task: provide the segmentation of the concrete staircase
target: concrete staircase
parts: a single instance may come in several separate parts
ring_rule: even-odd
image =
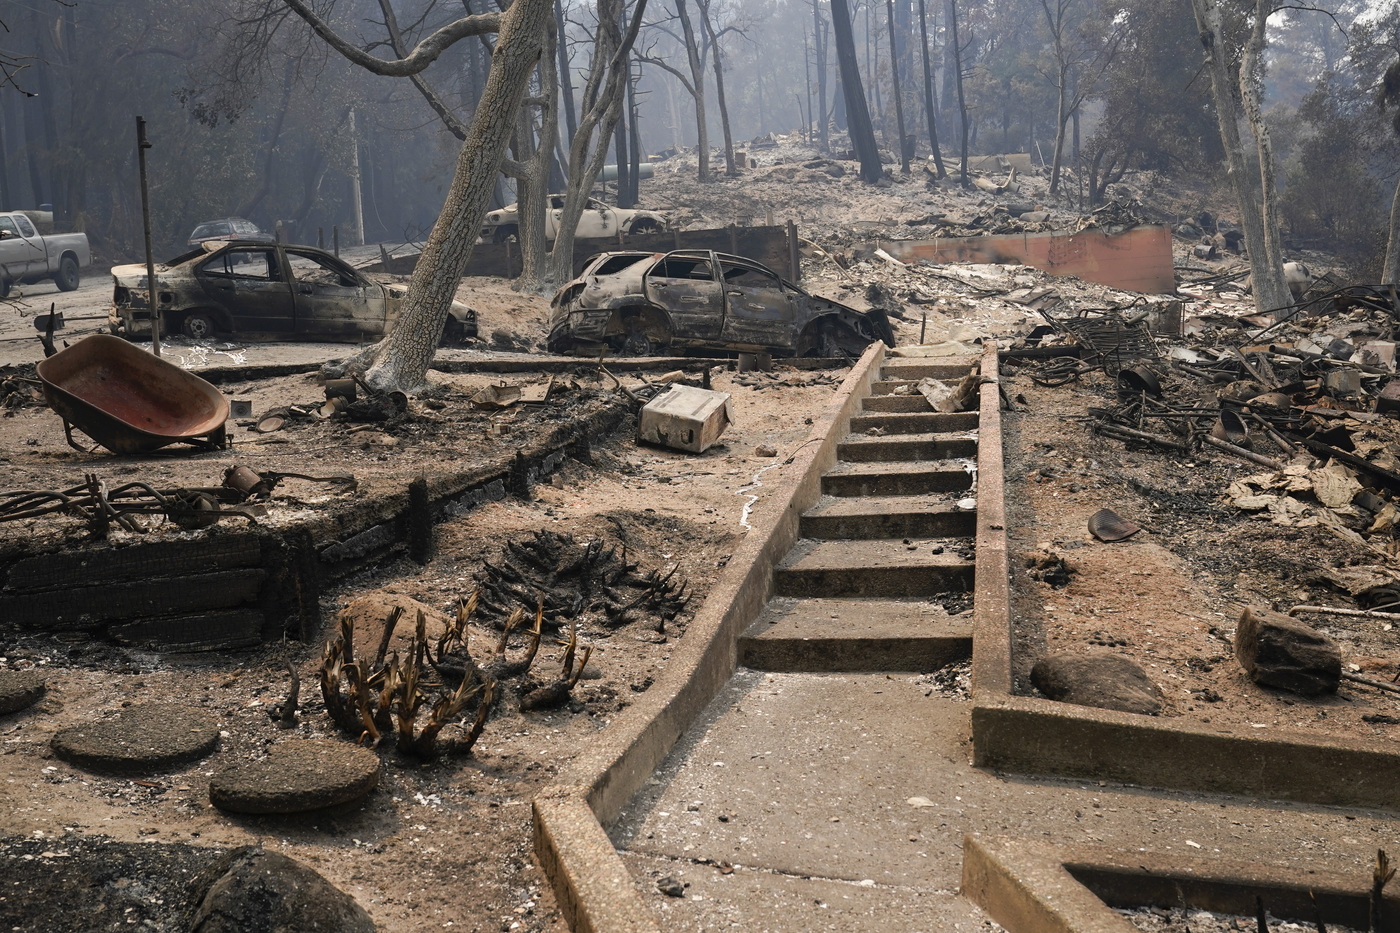
[[[927,671],[972,653],[971,593],[974,573],[976,432],[978,413],[936,414],[913,388],[922,377],[959,381],[977,365],[976,357],[936,361],[888,360],[838,448],[838,463],[822,477],[822,499],[801,516],[800,537],[774,571],[774,597],[739,642],[739,664],[751,669],[780,672],[852,672]],[[908,386],[911,394],[896,394],[900,386]]]

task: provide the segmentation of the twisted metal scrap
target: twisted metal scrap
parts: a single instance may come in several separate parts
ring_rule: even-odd
[[[242,494],[228,487],[157,489],[144,482],[130,482],[109,490],[96,474],[86,474],[82,484],[63,490],[25,490],[0,494],[0,522],[24,520],[54,514],[68,514],[84,520],[96,537],[104,537],[114,524],[131,533],[144,533],[147,529],[137,520],[138,516],[159,515],[187,530],[208,527],[224,517],[238,517],[256,524],[255,518],[245,512],[220,508],[220,504],[241,502]]]

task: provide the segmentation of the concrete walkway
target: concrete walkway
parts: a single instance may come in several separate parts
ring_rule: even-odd
[[[996,925],[960,893],[965,835],[1011,836],[1068,846],[1102,846],[1167,856],[1228,858],[1366,875],[1375,851],[1394,838],[1388,813],[1188,793],[1167,793],[1095,782],[1009,777],[973,768],[966,658],[971,654],[971,614],[958,599],[973,587],[970,457],[975,456],[976,415],[932,415],[921,397],[894,394],[925,374],[953,380],[968,372],[968,363],[888,362],[822,480],[822,499],[802,514],[798,540],[774,570],[774,598],[738,644],[740,668],[609,832],[649,912],[663,930],[836,931],[973,931]],[[1131,930],[1111,916],[1095,930]]]

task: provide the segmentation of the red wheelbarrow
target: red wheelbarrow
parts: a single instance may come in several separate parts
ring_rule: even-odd
[[[86,337],[36,365],[48,405],[63,419],[66,439],[77,450],[87,450],[72,438],[74,426],[103,446],[118,454],[141,454],[175,443],[186,443],[208,449],[227,447],[226,422],[229,415],[229,401],[210,383],[115,336],[98,334]]]

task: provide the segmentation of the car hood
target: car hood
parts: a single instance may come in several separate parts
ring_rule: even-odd
[[[131,288],[147,288],[147,266],[143,263],[121,265],[112,267],[111,272],[116,285]],[[188,278],[188,273],[161,263],[155,263],[154,268],[158,284],[163,284]]]

